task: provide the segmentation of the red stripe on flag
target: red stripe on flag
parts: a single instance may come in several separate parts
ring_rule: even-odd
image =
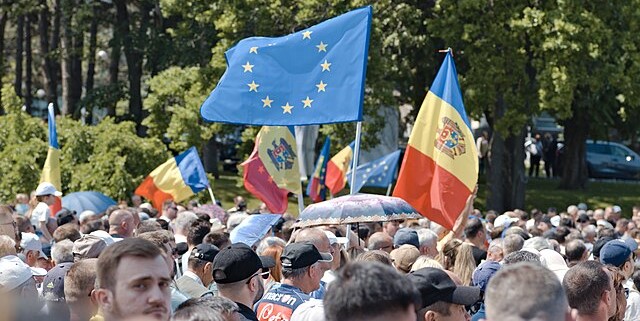
[[[162,212],[162,206],[165,200],[173,199],[172,195],[164,192],[157,187],[154,182],[152,176],[147,176],[143,182],[137,187],[134,193],[138,195],[142,196],[151,201],[153,205],[161,214]]]
[[[399,197],[408,202],[424,216],[448,229],[452,229],[457,218],[464,208],[467,200],[471,193],[467,186],[455,176],[435,163],[433,159],[421,153],[410,145],[406,149],[404,159],[393,194],[393,196]]]
[[[339,192],[344,188],[346,184],[345,178],[345,174],[333,161],[329,161],[327,165],[327,170],[325,180],[325,185],[331,190],[331,194],[335,195]]]
[[[249,159],[242,164],[244,168],[243,174],[244,178],[244,186],[249,192],[264,202],[268,208],[272,213],[281,214],[286,212],[288,207],[288,201],[287,197],[289,192],[285,189],[280,189],[269,174],[262,161],[259,157],[257,148],[255,148]]]

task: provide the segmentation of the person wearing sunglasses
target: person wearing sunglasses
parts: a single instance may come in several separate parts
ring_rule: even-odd
[[[269,268],[275,266],[274,260],[270,257],[260,257],[247,245],[241,243],[237,243],[224,248],[215,258],[213,264],[213,277],[217,285],[220,296],[227,298],[235,302],[239,308],[240,320],[249,320],[258,321],[258,318],[251,308],[255,302],[261,299],[264,292],[263,280],[269,277]]]

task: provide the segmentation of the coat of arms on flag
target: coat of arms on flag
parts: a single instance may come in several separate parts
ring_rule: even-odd
[[[436,148],[453,159],[457,156],[464,154],[466,150],[465,136],[457,123],[448,117],[442,117],[443,127],[437,129],[438,136],[435,142]]]

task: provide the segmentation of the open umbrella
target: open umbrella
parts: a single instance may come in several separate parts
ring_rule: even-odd
[[[235,228],[230,233],[230,241],[233,243],[243,243],[249,246],[253,246],[257,242],[261,240],[267,233],[278,221],[282,216],[278,214],[253,214],[245,219]]]
[[[293,227],[303,227],[321,225],[333,225],[372,222],[378,222],[418,218],[423,218],[414,208],[405,201],[397,197],[369,194],[356,194],[354,195],[346,195],[329,200],[313,204],[304,209],[300,216],[299,220]]]
[[[229,215],[224,209],[219,206],[215,204],[205,204],[193,209],[193,212],[198,213],[208,214],[210,218],[217,219],[223,224],[226,224],[227,218],[228,220]]]
[[[78,213],[88,210],[90,210],[96,213],[103,213],[110,206],[118,204],[113,199],[99,192],[93,191],[85,191],[81,192],[75,192],[67,195],[62,198],[62,207],[75,211]]]

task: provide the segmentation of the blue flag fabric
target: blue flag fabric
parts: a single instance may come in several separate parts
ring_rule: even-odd
[[[361,121],[365,79],[372,11],[371,5],[347,13],[295,33],[280,38],[253,37],[242,40],[226,52],[227,69],[217,85],[201,107],[201,115],[206,121],[256,125],[301,125]]]
[[[321,151],[319,155],[312,175],[306,191],[307,195],[314,201],[312,202],[318,202],[326,200],[327,186],[326,188],[325,182],[326,172],[330,154],[330,139],[327,135],[325,142]]]
[[[392,183],[395,178],[400,154],[400,150],[398,150],[371,162],[358,166],[356,174],[355,184],[355,191],[358,192],[363,186],[376,187],[388,187],[388,185]],[[347,181],[351,184],[351,171],[347,173]]]

